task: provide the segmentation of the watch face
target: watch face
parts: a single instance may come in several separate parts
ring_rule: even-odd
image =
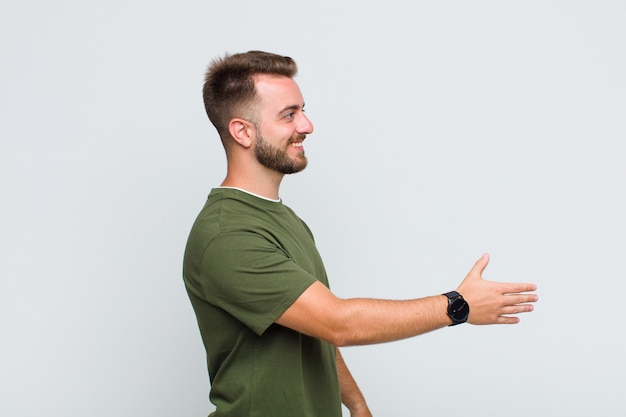
[[[454,320],[466,320],[469,314],[469,310],[468,305],[463,299],[459,298],[459,299],[454,300],[450,306],[450,314]]]

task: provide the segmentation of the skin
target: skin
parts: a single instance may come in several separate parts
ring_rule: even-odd
[[[336,351],[337,357],[337,369],[341,392],[341,398],[342,402],[349,410],[351,414],[351,417],[373,417],[367,405],[364,397],[347,367],[338,348]]]
[[[279,199],[279,189],[284,173],[267,167],[258,161],[256,154],[257,138],[262,135],[266,144],[282,151],[297,164],[305,164],[306,160],[303,143],[307,135],[313,133],[313,125],[304,113],[304,101],[298,86],[292,78],[263,75],[255,76],[257,93],[261,100],[257,112],[257,123],[241,118],[233,118],[229,123],[229,132],[235,144],[227,150],[228,174],[221,185],[235,187],[272,199]]]
[[[452,321],[447,314],[448,299],[442,295],[406,300],[390,300],[355,298],[351,299],[338,298],[320,282],[315,282],[275,321],[280,325],[323,340],[339,347],[387,342],[412,337],[450,325]],[[234,143],[227,151],[228,171],[222,185],[236,187],[270,199],[278,199],[280,183],[286,173],[266,161],[259,160],[257,147],[261,147],[283,160],[292,160],[292,166],[303,170],[306,165],[303,143],[307,135],[313,133],[313,125],[304,113],[304,101],[296,81],[287,77],[260,75],[255,78],[257,93],[260,98],[255,122],[235,117],[229,122],[229,131]],[[482,275],[489,262],[489,257],[486,253],[477,261],[457,288],[470,306],[469,323],[478,325],[495,324],[514,324],[519,322],[518,314],[532,311],[537,298],[535,285],[526,283],[507,283],[484,280]],[[337,366],[342,398],[352,417],[372,417],[362,394],[337,349]]]

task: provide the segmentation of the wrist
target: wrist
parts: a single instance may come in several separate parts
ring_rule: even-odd
[[[449,326],[452,326],[464,323],[468,320],[470,310],[469,306],[463,297],[459,292],[455,291],[451,291],[443,294],[448,299],[447,314],[452,322]]]

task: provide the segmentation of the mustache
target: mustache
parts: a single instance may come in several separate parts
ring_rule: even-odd
[[[292,143],[302,141],[306,138],[306,134],[298,134],[289,141],[289,143]]]

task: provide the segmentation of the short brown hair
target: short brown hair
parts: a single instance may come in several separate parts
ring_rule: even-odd
[[[227,54],[223,57],[214,59],[206,72],[203,90],[203,98],[206,112],[210,120],[216,128],[226,147],[228,136],[228,123],[235,117],[240,117],[255,122],[254,105],[258,100],[255,84],[254,76],[260,74],[278,75],[293,78],[297,72],[297,65],[292,58],[262,51],[250,51],[231,55]]]

